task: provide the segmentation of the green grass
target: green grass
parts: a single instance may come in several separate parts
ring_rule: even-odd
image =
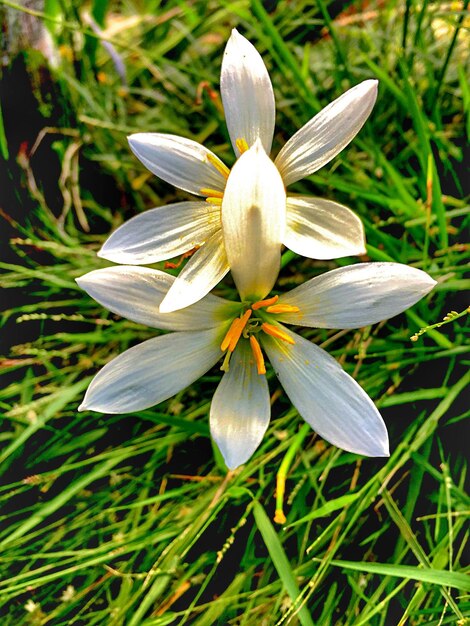
[[[470,498],[466,489],[468,443],[465,438],[469,363],[465,265],[469,210],[464,197],[463,150],[470,121],[470,98],[464,72],[469,38],[467,4],[393,1],[377,5],[353,2],[347,14],[335,16],[332,2],[280,2],[268,13],[261,2],[98,2],[91,5],[96,22],[116,28],[107,36],[127,69],[127,85],[123,85],[109,55],[75,5],[49,2],[38,18],[48,25],[62,57],[50,83],[42,86],[37,57],[29,50],[24,57],[41,121],[29,143],[31,149],[41,128],[46,128],[35,154],[18,152],[5,108],[0,113],[0,154],[10,183],[2,205],[2,226],[9,239],[0,268],[5,304],[1,327],[7,348],[1,359],[0,505],[0,613],[2,626],[26,624],[140,626],[187,625],[418,626],[470,624],[468,549]],[[73,279],[107,263],[94,255],[110,231],[140,211],[185,197],[144,170],[128,149],[126,135],[136,131],[172,132],[203,142],[229,164],[233,161],[219,96],[219,72],[224,45],[234,25],[256,45],[271,72],[277,103],[275,151],[322,106],[364,78],[380,78],[378,104],[357,139],[327,166],[296,186],[296,191],[330,197],[354,209],[366,225],[368,260],[393,260],[424,269],[439,282],[435,290],[406,314],[369,328],[345,332],[306,329],[304,336],[327,348],[359,382],[382,410],[391,437],[390,459],[364,459],[329,446],[305,426],[270,373],[274,418],[262,444],[248,464],[229,474],[209,438],[208,408],[220,374],[216,369],[171,400],[138,414],[110,416],[76,411],[92,375],[115,355],[156,332],[110,314],[84,294]],[[286,290],[327,269],[356,261],[312,262],[285,251],[278,287]],[[233,286],[226,280],[217,293],[234,298]],[[276,508],[287,516],[284,524],[274,522]],[[2,10],[19,11],[12,2],[3,2]],[[75,33],[86,33],[84,49]]]

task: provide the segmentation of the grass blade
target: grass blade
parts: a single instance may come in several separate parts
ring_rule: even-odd
[[[300,592],[293,572],[288,559],[277,534],[273,526],[264,509],[260,503],[255,501],[253,508],[256,524],[261,534],[267,549],[285,589],[294,604],[300,600]],[[314,626],[312,619],[306,607],[304,606],[296,613],[302,626]]]
[[[340,560],[333,560],[330,564],[335,566],[364,573],[364,572],[413,580],[442,586],[455,588],[464,591],[470,591],[470,577],[466,574],[458,572],[452,572],[444,570],[428,569],[410,566],[381,563],[353,562]]]

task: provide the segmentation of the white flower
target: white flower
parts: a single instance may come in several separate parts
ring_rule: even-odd
[[[371,399],[334,359],[323,350],[285,327],[284,323],[325,328],[356,328],[375,323],[399,313],[411,306],[432,289],[436,282],[422,271],[396,263],[365,263],[333,270],[310,280],[286,294],[261,301],[230,302],[210,294],[192,306],[172,313],[160,313],[158,306],[176,280],[172,276],[156,270],[134,266],[118,266],[93,271],[78,279],[79,285],[106,308],[135,322],[175,332],[155,337],[131,348],[105,365],[92,381],[79,410],[89,409],[106,413],[124,413],[142,410],[166,400],[192,383],[223,358],[221,369],[225,372],[212,400],[210,415],[211,434],[219,447],[229,468],[234,468],[248,460],[260,443],[269,423],[270,413],[269,392],[265,373],[264,350],[287,394],[301,416],[326,440],[346,450],[368,456],[388,456],[388,441],[386,427]]]
[[[336,156],[358,133],[372,110],[377,94],[377,80],[367,80],[350,89],[315,116],[284,145],[273,163],[269,157],[273,136],[275,117],[274,95],[269,75],[260,55],[248,40],[234,29],[225,50],[221,74],[221,92],[229,133],[238,159],[231,171],[213,152],[194,141],[173,135],[160,133],[140,133],[129,136],[131,150],[151,172],[179,188],[206,199],[171,204],[152,209],[131,219],[115,231],[104,244],[99,255],[113,262],[128,264],[149,264],[171,258],[197,248],[181,272],[162,304],[162,311],[169,312],[192,304],[209,292],[231,268],[242,297],[250,291],[250,282],[257,281],[257,275],[264,274],[264,293],[255,294],[260,298],[269,293],[279,270],[281,243],[304,257],[328,259],[365,253],[364,232],[359,218],[347,207],[329,200],[304,196],[286,196],[285,187],[315,172]],[[257,263],[253,262],[260,235],[263,239],[262,248],[257,253]]]

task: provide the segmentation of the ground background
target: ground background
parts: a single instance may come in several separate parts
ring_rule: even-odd
[[[2,353],[1,362],[0,613],[2,625],[261,625],[375,626],[469,624],[467,520],[470,504],[465,485],[468,455],[468,408],[463,400],[469,379],[464,315],[411,341],[415,332],[469,306],[462,296],[470,281],[464,277],[469,210],[465,200],[464,152],[470,121],[470,93],[466,77],[469,40],[467,2],[397,1],[188,2],[147,0],[118,2],[0,2],[3,27],[0,142]],[[366,77],[381,80],[377,105],[358,138],[326,167],[296,186],[296,190],[332,198],[353,208],[365,223],[369,260],[393,260],[424,269],[440,282],[433,293],[406,314],[374,327],[343,333],[310,330],[303,335],[326,347],[360,383],[379,406],[389,429],[392,453],[389,460],[362,459],[329,446],[303,425],[272,377],[273,421],[263,443],[250,462],[229,476],[208,437],[208,406],[220,372],[216,369],[170,401],[138,414],[111,416],[76,411],[91,376],[114,355],[156,333],[108,313],[78,289],[73,279],[106,263],[94,255],[110,231],[140,211],[185,197],[147,172],[129,151],[125,135],[138,131],[167,131],[202,141],[229,164],[233,161],[219,96],[219,71],[224,46],[234,25],[257,46],[270,70],[278,108],[274,150],[326,103]],[[278,286],[287,289],[339,263],[314,262],[286,254]],[[285,481],[285,526],[274,524],[276,481]],[[218,293],[229,295],[234,292],[228,280]]]

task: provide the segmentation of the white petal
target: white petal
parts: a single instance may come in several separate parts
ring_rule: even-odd
[[[412,306],[432,289],[436,283],[429,275],[418,269],[401,264],[380,262],[353,265],[333,270],[310,280],[279,298],[279,303],[291,304],[300,308],[300,313],[283,315],[282,322],[322,328],[360,328],[397,315]]]
[[[271,149],[275,119],[275,104],[273,91],[268,72],[260,55],[252,44],[234,29],[226,47],[222,64],[221,77],[221,94],[228,128],[234,150],[238,157],[240,153],[236,145],[236,139],[245,139],[251,147],[259,137],[268,155]]]
[[[222,203],[222,222],[225,247],[231,271],[242,299],[258,299],[264,297],[272,289],[280,269],[281,244],[285,233],[286,199],[284,186],[276,168],[258,141],[254,146],[240,156],[231,171]]]
[[[159,312],[159,306],[168,291],[175,281],[174,277],[161,271],[143,267],[123,266],[117,266],[93,271],[77,279],[79,286],[98,302],[112,312],[138,323],[157,328],[176,331],[201,330],[215,327],[232,315],[237,316],[239,309],[239,305],[209,294],[197,303],[183,310],[169,314]]]
[[[371,399],[353,378],[348,375],[332,357],[320,348],[296,334],[287,331],[296,341],[294,346],[263,335],[262,342],[275,371],[289,398],[300,414],[318,434],[331,443],[345,450],[367,456],[389,456],[387,431],[384,422]]]
[[[335,202],[319,198],[301,197],[287,197],[287,221],[286,232],[283,243],[290,249],[303,256],[316,259],[333,259],[346,256],[364,254],[366,251],[364,230],[361,220],[348,208]]]
[[[173,312],[193,304],[208,294],[228,272],[229,268],[220,229],[191,257],[175,281],[160,305],[160,313],[167,313]]]
[[[270,420],[270,399],[266,375],[258,375],[248,341],[241,339],[230,360],[229,371],[225,373],[215,393],[211,404],[210,415],[210,424],[211,434],[223,456],[227,467],[234,469],[248,460],[262,441]]]
[[[221,228],[220,208],[206,202],[192,201],[166,205],[149,210],[130,219],[112,233],[99,252],[98,256],[117,263],[130,264],[149,264],[175,257],[197,246],[201,246],[212,234]]]
[[[195,381],[211,368],[221,356],[219,343],[221,332],[219,328],[203,331],[174,333],[153,338],[129,349],[105,365],[94,378],[89,386],[82,404],[78,410],[92,410],[107,413],[123,413],[142,410],[157,404],[169,398]]]
[[[368,117],[376,101],[378,80],[366,80],[352,88],[335,100],[322,110],[297,132],[283,147],[274,162],[280,171],[286,186],[311,174],[321,168],[338,154],[355,136],[361,129]]]
[[[221,163],[219,159],[209,150],[197,142],[175,135],[159,133],[138,133],[131,135],[128,139],[131,149],[138,158],[152,173],[176,187],[197,195],[206,195],[201,192],[201,188],[208,188],[223,191],[226,179],[220,171],[208,159],[209,154],[212,158]]]

